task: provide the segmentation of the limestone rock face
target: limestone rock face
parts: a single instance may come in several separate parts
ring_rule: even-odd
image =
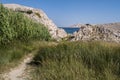
[[[80,30],[77,32],[76,32],[73,34],[74,38],[70,40],[75,41],[81,40],[85,41],[83,40],[90,41],[95,40],[100,41],[115,42],[120,43],[120,29],[119,31],[120,27],[120,26],[115,26],[115,24],[113,28],[113,24],[111,25],[110,23],[108,26],[108,23],[106,27],[106,25],[90,25],[80,26]]]
[[[59,29],[53,22],[52,20],[48,18],[46,14],[41,10],[40,9],[36,9],[29,7],[24,6],[16,4],[4,4],[4,7],[8,7],[6,8],[11,9],[17,12],[19,12],[23,13],[28,17],[33,20],[39,23],[41,23],[47,27],[49,31],[50,35],[51,33],[52,38],[56,39],[57,40],[61,40],[59,39],[63,38],[67,36],[67,34],[63,29]]]

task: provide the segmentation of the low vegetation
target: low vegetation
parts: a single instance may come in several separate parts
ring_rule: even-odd
[[[66,42],[68,43],[63,43],[56,45],[58,46],[53,46],[41,48],[40,49],[37,54],[34,58],[34,62],[35,61],[40,63],[38,67],[33,71],[31,76],[34,78],[32,80],[70,80],[120,80],[120,45],[115,44],[111,43],[99,42]]]
[[[34,51],[34,47],[29,43],[18,42],[14,42],[13,44],[5,46],[1,46],[0,49],[0,73],[4,72],[5,71],[10,69],[10,68],[18,65],[20,60],[24,57],[23,56],[27,55],[28,53],[32,52],[33,49]]]
[[[32,40],[49,40],[50,38],[49,32],[48,32],[47,28],[43,27],[45,26],[41,24],[39,24],[29,19],[21,13],[12,11],[13,10],[9,10],[5,8],[1,5],[0,6],[0,44],[4,44],[9,43],[12,41],[17,40],[27,41]]]
[[[33,67],[34,69],[31,74],[31,76],[32,80],[120,80],[120,44],[109,43],[103,42],[64,42],[65,40],[62,42],[58,44],[53,42],[54,43],[49,42],[50,38],[50,35],[47,29],[41,24],[39,24],[29,19],[21,13],[12,11],[5,8],[1,5],[0,6],[0,74],[5,71],[12,67],[16,66],[23,57],[29,53],[38,49],[40,50],[35,54],[35,56],[33,59],[34,64],[37,63],[36,66],[38,67]],[[32,14],[32,12],[28,10],[27,14]],[[41,17],[41,16],[36,13],[37,17]]]
[[[41,18],[41,16],[38,12],[34,13],[40,18]]]
[[[37,44],[31,44],[31,42],[42,41],[40,42],[47,41],[50,39],[50,35],[47,29],[47,28],[43,27],[45,26],[41,24],[39,24],[29,19],[25,16],[24,17],[23,13],[15,12],[6,8],[5,9],[1,3],[0,5],[0,74],[6,70],[10,67],[12,67],[16,65],[17,65],[21,58],[35,49],[32,45],[37,46]],[[31,13],[30,11],[29,13]]]

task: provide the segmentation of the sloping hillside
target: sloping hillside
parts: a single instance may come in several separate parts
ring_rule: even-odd
[[[9,9],[11,9],[17,12],[19,12],[23,13],[28,17],[37,22],[40,23],[44,24],[48,29],[52,37],[53,38],[57,40],[61,40],[59,39],[63,38],[67,36],[67,34],[63,29],[59,29],[53,22],[52,20],[48,18],[46,14],[41,10],[40,9],[36,9],[29,7],[24,6],[16,4],[5,4],[3,5]]]

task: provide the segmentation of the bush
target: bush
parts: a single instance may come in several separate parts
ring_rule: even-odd
[[[29,10],[25,13],[30,14],[34,13],[31,11],[33,10]]]
[[[36,12],[35,14],[40,18],[41,18],[41,15],[40,14]]]
[[[0,44],[4,44],[9,43],[12,41],[17,40],[27,41],[32,40],[49,40],[50,38],[49,32],[48,31],[46,27],[45,29],[45,26],[41,24],[39,24],[29,19],[21,13],[12,11],[13,10],[9,10],[5,8],[1,5],[0,6]]]

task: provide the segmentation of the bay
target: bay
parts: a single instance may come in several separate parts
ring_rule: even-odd
[[[68,34],[72,34],[76,31],[79,31],[80,28],[76,28],[64,27],[58,27],[64,29]]]

